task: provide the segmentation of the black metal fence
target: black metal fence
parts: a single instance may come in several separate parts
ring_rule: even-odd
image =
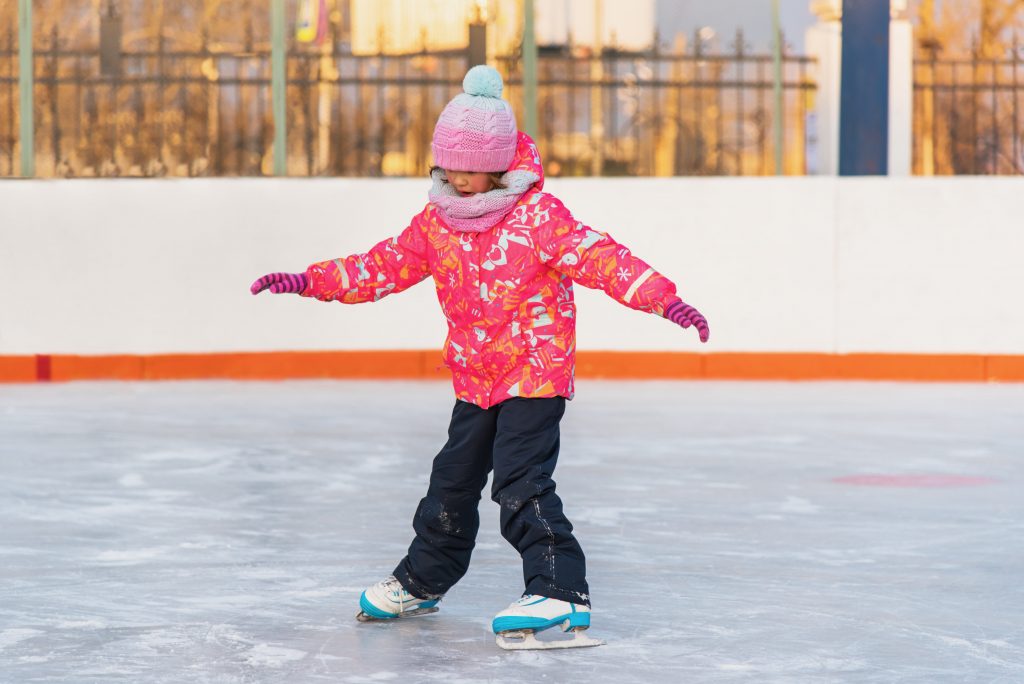
[[[0,177],[16,175],[17,171],[16,157],[17,153],[19,116],[17,51],[12,23],[8,23],[8,27],[3,37],[5,41],[0,47]]]
[[[982,58],[977,52],[964,58],[940,58],[937,51],[930,50],[915,59],[914,96],[914,173],[925,175],[980,174],[1024,174],[1024,109],[1021,105],[1024,89],[1023,47],[1015,44],[1005,59]]]
[[[270,174],[273,133],[269,48],[249,43],[237,52],[214,51],[204,39],[200,50],[178,50],[160,40],[155,50],[119,53],[117,69],[103,68],[100,49],[68,49],[55,27],[43,45],[36,45],[34,71],[36,170],[38,176],[203,176]],[[597,54],[571,47],[541,49],[538,65],[539,143],[552,175],[750,175],[774,173],[772,55],[751,53],[740,32],[726,51],[710,51],[697,36],[691,44],[632,53],[608,48]],[[432,129],[442,108],[459,90],[467,64],[467,52],[355,55],[336,42],[323,49],[291,47],[287,59],[288,174],[297,176],[334,175],[354,176],[419,175],[428,170]],[[783,171],[798,175],[807,171],[807,115],[814,92],[813,63],[809,58],[784,54],[782,61]],[[16,37],[10,28],[0,43],[0,176],[18,174]],[[514,54],[495,60],[507,79],[507,96],[521,113],[521,60]]]
[[[740,31],[725,51],[712,52],[697,35],[687,50],[681,43],[671,50],[662,49],[656,39],[652,50],[631,52],[609,49],[598,55],[569,47],[542,51],[539,62],[539,143],[549,166],[567,175],[762,175],[775,173],[774,119],[777,114],[782,128],[782,172],[796,175],[807,173],[808,134],[806,124],[815,89],[813,59],[784,53],[780,63],[781,111],[775,112],[773,55],[752,53]],[[498,59],[510,85],[509,98],[516,104],[520,99],[521,66],[517,56]]]

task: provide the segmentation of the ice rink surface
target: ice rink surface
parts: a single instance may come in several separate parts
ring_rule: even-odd
[[[0,386],[0,682],[217,682],[511,682],[1024,682],[1024,385],[609,383],[583,381],[564,419],[558,488],[587,557],[594,609],[592,634],[609,642],[596,650],[508,653],[495,647],[489,619],[520,595],[522,580],[518,557],[497,532],[497,507],[484,497],[480,538],[471,569],[431,616],[384,624],[355,622],[359,591],[390,572],[411,541],[411,516],[425,489],[432,457],[444,442],[453,399],[448,384],[363,382],[69,384]]]

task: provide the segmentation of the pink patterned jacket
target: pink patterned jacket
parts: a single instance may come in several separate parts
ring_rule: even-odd
[[[365,253],[314,264],[305,271],[310,283],[302,296],[351,304],[374,301],[409,288],[432,275],[449,330],[443,349],[444,364],[451,370],[456,397],[486,409],[512,397],[572,397],[574,390],[575,332],[574,282],[600,290],[630,308],[660,315],[675,297],[675,285],[606,234],[579,223],[557,198],[543,191],[543,172],[535,143],[525,134],[521,133],[513,169],[532,169],[540,178],[497,225],[481,233],[452,230],[437,207],[429,203],[397,237],[383,241]]]

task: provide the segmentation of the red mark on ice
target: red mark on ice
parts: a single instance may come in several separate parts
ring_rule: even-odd
[[[926,474],[910,475],[895,475],[868,474],[864,475],[853,475],[834,478],[833,482],[844,484],[860,486],[895,487],[907,487],[928,488],[978,486],[996,483],[995,479],[986,477],[954,475],[930,475]]]

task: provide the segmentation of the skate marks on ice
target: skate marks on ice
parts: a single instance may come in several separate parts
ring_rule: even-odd
[[[580,648],[604,645],[604,641],[592,637],[586,634],[586,629],[578,628],[564,631],[560,629],[552,628],[539,632],[532,630],[515,630],[499,633],[494,635],[496,645],[505,650],[543,650]],[[359,611],[355,617],[359,623],[392,623],[401,620],[429,615],[438,612],[440,608],[436,607],[417,609],[399,614],[391,618],[378,618]],[[543,634],[542,638],[537,636]]]
[[[604,641],[588,636],[586,630],[577,628],[564,633],[554,629],[549,629],[539,633],[532,630],[517,630],[502,632],[495,635],[496,645],[505,650],[539,650],[570,649],[592,647],[604,645]],[[544,634],[543,638],[537,635]]]
[[[1019,494],[1024,477],[1024,386],[836,384],[684,383],[587,383],[565,418],[557,489],[586,551],[596,609],[592,631],[609,642],[600,649],[507,652],[497,647],[489,623],[523,581],[515,553],[499,535],[498,509],[485,498],[473,564],[439,616],[378,626],[353,621],[360,591],[400,559],[409,544],[410,524],[451,411],[450,387],[443,383],[82,383],[0,389],[0,585],[0,682],[277,684],[392,681],[433,683],[556,681],[742,684],[925,682],[1024,682],[1024,591],[1019,580],[1024,504]],[[387,478],[388,497],[361,497],[367,479]],[[658,606],[656,620],[636,606]],[[964,477],[995,480],[970,487]],[[877,474],[930,479],[876,479]]]

